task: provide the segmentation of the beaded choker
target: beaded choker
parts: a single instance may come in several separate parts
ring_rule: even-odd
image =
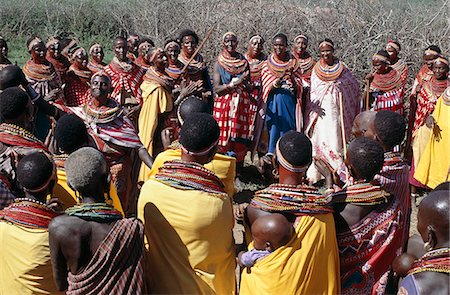
[[[450,84],[448,80],[446,79],[442,80],[438,80],[433,76],[428,84],[429,85],[428,90],[431,91],[433,97],[440,97],[441,95],[447,88]]]
[[[380,90],[385,92],[390,91],[391,91],[402,86],[402,81],[401,76],[396,70],[392,69],[388,73],[384,74],[379,74],[375,73],[374,78],[371,84],[371,89],[374,90]]]
[[[192,60],[187,69],[189,74],[195,74],[200,71],[204,70],[206,67],[205,62],[204,64],[203,57],[199,54],[197,54],[193,60]],[[183,65],[187,64],[190,58],[186,56],[184,50],[181,50],[181,52],[178,57],[178,59]]]
[[[317,63],[315,65],[313,70],[321,81],[333,81],[339,78],[345,67],[345,66],[342,61],[337,60],[335,64],[331,66],[327,65],[322,59]]]
[[[297,60],[289,55],[289,60],[285,62],[280,60],[273,54],[271,54],[268,58],[266,62],[266,64],[269,70],[272,74],[278,78],[281,78],[287,75],[289,75],[293,73],[297,67]]]
[[[388,202],[388,198],[390,194],[383,190],[382,190],[380,186],[375,186],[369,183],[359,183],[349,186],[344,190],[338,192],[331,195],[334,203],[347,203],[357,205],[367,206],[380,204]]]
[[[122,219],[122,214],[112,206],[105,203],[82,203],[69,208],[65,211],[67,215],[72,216],[78,217],[82,219],[87,221],[91,221],[103,223],[110,223],[114,221]]]
[[[171,90],[173,87],[173,79],[167,75],[160,73],[157,71],[155,69],[152,65],[147,71],[144,77],[145,82],[146,81],[150,81],[155,82],[159,84],[167,90],[171,92]]]
[[[433,272],[445,273],[450,274],[450,248],[440,248],[442,249],[437,249],[426,253],[419,259],[414,262],[413,267],[408,273],[409,275],[428,271]]]
[[[169,64],[169,66],[170,67],[166,68],[166,72],[168,76],[175,80],[179,78],[179,77],[182,73],[182,66],[178,60],[176,64]]]
[[[12,204],[0,211],[0,219],[5,220],[24,227],[35,229],[44,229],[48,228],[49,223],[56,215],[55,211],[46,206],[44,203],[32,199],[24,198],[17,198]]]
[[[155,176],[156,180],[172,187],[184,190],[200,190],[217,197],[224,198],[228,196],[224,189],[224,185],[216,175],[198,163],[190,162],[185,162],[180,160],[166,161],[163,166],[159,168],[158,172]]]
[[[119,104],[115,100],[109,99],[106,104],[99,107],[97,107],[91,102],[93,101],[88,101],[83,107],[83,111],[88,118],[88,122],[101,123],[108,123],[112,121],[121,116],[123,111]]]
[[[264,65],[265,59],[266,61],[266,57],[265,54],[261,60],[255,58],[255,59],[250,58],[247,52],[244,56],[248,60],[249,64],[251,80],[253,81],[258,79],[260,78],[262,69]]]
[[[221,52],[218,57],[217,60],[220,65],[229,73],[233,75],[238,75],[242,73],[247,69],[248,65],[248,63],[244,56],[239,53],[237,57],[233,57],[226,52]]]
[[[68,72],[72,72],[77,76],[81,78],[90,80],[92,75],[93,74],[91,70],[87,68],[88,69],[80,69],[76,67],[73,65],[72,64],[69,68]]]
[[[6,123],[2,123],[0,126],[0,142],[10,145],[15,146],[24,146],[43,150],[48,152],[48,148],[36,137],[31,133],[23,128],[13,124]]]
[[[251,202],[252,206],[265,211],[272,212],[277,212],[290,213],[298,216],[320,214],[332,213],[333,210],[330,204],[331,197],[326,197],[319,193],[316,188],[305,185],[297,185],[299,186],[280,184],[273,184],[265,189],[257,192]]]
[[[48,65],[42,64],[37,64],[33,61],[32,60],[28,60],[24,66],[23,69],[24,74],[29,77],[35,80],[42,81],[53,80],[56,76],[56,72],[52,64],[50,62]]]

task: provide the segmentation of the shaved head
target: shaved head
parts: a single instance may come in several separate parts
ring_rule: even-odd
[[[254,244],[256,249],[262,250],[268,246],[266,245],[270,245],[270,250],[274,250],[282,246],[287,244],[290,240],[292,236],[293,232],[293,227],[284,216],[278,213],[273,213],[271,214],[265,215],[258,218],[256,220],[252,225],[251,229],[254,240]]]
[[[430,242],[434,248],[442,247],[441,245],[448,246],[449,238],[450,210],[449,212],[450,190],[439,190],[437,191],[433,191],[420,202],[418,214],[418,230],[425,242]]]
[[[25,77],[22,71],[18,66],[14,65],[10,65],[3,68],[4,69],[0,71],[0,90],[3,90],[7,88],[19,86],[23,81]]]
[[[353,136],[356,138],[363,136],[365,136],[372,139],[375,139],[375,136],[370,133],[370,124],[374,124],[373,123],[375,119],[376,113],[375,111],[365,111],[360,113],[354,118],[352,129],[351,131]]]

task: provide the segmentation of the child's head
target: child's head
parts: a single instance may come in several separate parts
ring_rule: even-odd
[[[286,245],[290,240],[293,234],[293,227],[283,215],[276,213],[266,215],[262,216],[255,220],[251,228],[254,244],[255,249],[260,250],[264,250],[273,251],[284,245]]]
[[[361,137],[356,139],[351,142],[347,151],[346,164],[349,168],[352,176],[357,180],[364,180],[369,183],[377,173],[379,173],[382,168],[384,161],[384,151],[381,145],[377,141],[363,137]]]

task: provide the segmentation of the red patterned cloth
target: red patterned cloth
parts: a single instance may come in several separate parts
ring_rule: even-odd
[[[229,146],[230,141],[235,141],[248,144],[251,137],[250,132],[251,115],[250,111],[251,107],[249,94],[246,88],[247,81],[245,81],[226,94],[216,98],[214,105],[214,117],[218,122],[220,129],[219,147],[226,152]],[[239,53],[237,57],[233,57],[226,53],[222,52],[217,59],[222,82],[223,85],[229,84],[234,77],[239,77],[249,70],[248,63],[244,56]]]
[[[103,63],[98,63],[94,60],[92,58],[89,62],[88,67],[93,73],[97,73],[98,72],[103,71],[103,70],[106,65],[106,64],[102,62]]]
[[[422,86],[423,82],[428,81],[433,77],[433,73],[432,70],[430,70],[426,64],[424,64],[417,74],[415,79],[413,83],[412,92],[413,93],[415,93],[417,88]]]
[[[46,58],[54,67],[56,71],[59,75],[63,83],[67,82],[66,81],[66,75],[67,71],[71,65],[69,61],[65,56],[61,55],[59,59],[56,59],[52,57],[48,51],[47,50]]]
[[[143,229],[142,223],[136,219],[123,219],[116,222],[108,234],[99,246],[87,266],[79,274],[73,274],[69,272],[68,277],[69,286],[66,294],[70,295],[85,294],[145,294],[145,288],[143,278],[144,252]]]
[[[434,110],[437,101],[446,88],[450,86],[450,80],[444,80],[438,81],[434,77],[428,81],[424,81],[419,93],[417,97],[417,107],[415,115],[414,125],[412,133],[414,138],[416,134],[418,129],[425,124],[426,119]]]
[[[44,204],[34,200],[28,199],[18,199],[7,207],[0,211],[0,220],[5,220],[18,225],[29,228],[36,229],[47,229],[50,222],[56,215],[55,211],[51,209]]]
[[[375,111],[388,110],[402,114],[403,114],[403,106],[404,86],[402,78],[400,74],[396,70],[392,69],[389,73],[385,74],[379,74],[375,73],[374,78],[370,86],[370,90],[375,97],[374,108]]]
[[[145,72],[145,70],[130,61],[128,62],[120,62],[115,56],[110,64],[104,68],[104,72],[110,76],[112,80],[113,91],[111,97],[120,103],[124,103],[124,99],[127,97],[132,97],[140,104],[142,104],[142,93],[140,87],[142,83]]]
[[[74,71],[69,71],[66,77],[66,86],[64,89],[64,103],[66,106],[73,107],[80,106],[84,105],[87,101],[89,97],[87,94],[90,88],[87,80],[76,75]]]
[[[390,66],[397,71],[400,74],[403,87],[405,87],[407,82],[408,74],[408,66],[406,62],[402,59],[400,59],[394,64]]]

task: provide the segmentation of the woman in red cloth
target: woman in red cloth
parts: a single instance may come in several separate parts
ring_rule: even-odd
[[[107,64],[103,62],[104,54],[103,48],[100,44],[96,43],[91,46],[91,47],[89,51],[91,58],[89,62],[88,67],[93,73],[96,73],[103,70],[103,69],[106,65]]]
[[[250,101],[250,97],[248,91],[248,85],[250,81],[249,68],[248,62],[242,54],[236,51],[238,42],[237,37],[233,32],[228,32],[223,35],[222,42],[223,49],[217,59],[214,69],[214,89],[217,94],[214,105],[214,116],[218,123],[220,128],[219,149],[222,152],[236,155],[238,164],[243,162],[245,156],[250,142],[249,127],[251,122]]]
[[[46,56],[47,60],[52,64],[60,76],[62,83],[66,83],[66,73],[71,64],[65,56],[61,54],[62,49],[61,44],[60,38],[50,37],[46,44],[47,51]]]
[[[262,89],[261,74],[264,63],[268,56],[263,52],[263,48],[265,41],[261,35],[257,34],[251,37],[249,41],[248,51],[244,55],[249,64],[250,74],[250,78],[251,118],[251,122],[249,131],[253,133],[251,147],[252,154],[253,156],[256,152],[264,154],[267,152],[267,138],[264,140],[260,140],[265,127],[264,114],[266,105],[262,98]]]
[[[150,49],[154,47],[155,46],[152,40],[148,38],[143,38],[140,42],[138,48],[138,56],[135,60],[134,63],[142,68],[146,70],[150,67],[150,63],[148,57]]]
[[[401,76],[404,87],[406,86],[406,84],[408,76],[408,66],[406,62],[398,56],[401,50],[401,46],[400,46],[399,42],[398,42],[394,40],[388,40],[388,41],[385,48],[388,53],[390,57],[390,63],[393,69],[395,69]]]
[[[390,65],[389,55],[387,51],[383,50],[379,50],[372,58],[372,62],[373,72],[367,75],[366,77],[370,82],[370,93],[372,98],[374,98],[373,108],[375,111],[388,110],[403,114],[403,101],[404,91],[401,75],[394,69]]]
[[[88,67],[88,57],[87,53],[84,48],[77,48],[72,56],[73,63],[70,67],[67,73],[67,79],[66,86],[64,89],[64,105],[72,107],[81,106],[88,100],[89,96],[87,93],[89,89],[89,84],[91,77],[93,73]]]

